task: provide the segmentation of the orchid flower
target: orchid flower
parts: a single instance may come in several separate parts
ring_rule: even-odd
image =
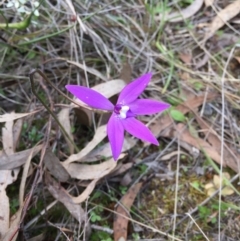
[[[156,113],[164,110],[170,107],[170,105],[166,103],[154,100],[148,99],[138,99],[139,96],[144,90],[150,81],[152,76],[151,72],[143,75],[130,83],[124,87],[120,94],[116,105],[113,105],[108,99],[98,92],[86,87],[75,85],[66,85],[66,89],[76,97],[89,106],[93,108],[102,110],[107,111],[111,111],[112,113],[107,125],[107,133],[111,147],[112,153],[114,160],[117,160],[120,154],[122,149],[124,138],[124,131],[126,131],[133,136],[156,145],[159,145],[158,141],[147,127],[141,122],[135,118],[139,115],[147,115]]]

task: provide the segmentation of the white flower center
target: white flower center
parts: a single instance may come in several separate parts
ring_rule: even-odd
[[[119,112],[119,116],[123,119],[125,119],[127,117],[127,113],[129,109],[129,106],[122,106]]]

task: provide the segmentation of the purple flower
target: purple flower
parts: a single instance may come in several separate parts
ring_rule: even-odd
[[[147,115],[156,113],[164,110],[170,107],[170,105],[166,103],[154,100],[148,99],[138,99],[139,96],[144,90],[150,81],[152,76],[151,72],[146,74],[131,82],[131,83],[124,87],[120,94],[116,105],[114,106],[109,100],[99,93],[89,88],[81,86],[73,85],[66,85],[66,89],[79,99],[88,105],[93,108],[102,110],[111,111],[112,113],[107,125],[107,132],[111,147],[113,156],[116,161],[121,153],[124,139],[124,130],[125,130],[132,135],[144,141],[147,141],[155,145],[159,145],[158,141],[146,126],[135,118],[139,115]]]

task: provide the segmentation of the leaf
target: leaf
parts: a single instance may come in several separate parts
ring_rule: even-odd
[[[214,2],[216,0],[205,0],[205,6],[207,7],[211,6]]]
[[[58,114],[58,118],[59,122],[60,122],[65,130],[72,141],[73,141],[73,136],[71,131],[70,118],[69,119],[70,108],[63,108]],[[73,146],[71,141],[64,135],[65,138],[69,148],[71,154],[73,154],[74,150],[74,146]]]
[[[103,177],[110,173],[116,166],[117,164],[118,163],[111,158],[110,160],[102,162],[103,163],[92,165],[88,164],[84,164],[72,163],[65,165],[64,166],[72,178],[75,178],[81,180],[89,180],[98,179]],[[122,158],[126,155],[121,153],[120,158]]]
[[[12,120],[11,121],[7,121],[5,124],[5,125],[2,129],[3,148],[4,152],[8,155],[12,154],[13,152],[14,147],[13,140],[13,124],[14,124]]]
[[[198,96],[188,98],[185,102],[178,105],[175,109],[185,114],[194,109],[200,106],[204,101],[208,102],[214,99],[215,99],[218,94],[214,93],[208,93],[207,96],[205,94]],[[165,115],[163,116],[162,116],[149,126],[151,131],[152,131],[155,136],[159,136],[160,133],[164,130],[165,130],[173,124],[174,122],[170,115]]]
[[[106,125],[105,125],[97,128],[96,132],[93,138],[87,145],[87,146],[78,153],[77,154],[73,154],[66,160],[63,163],[64,166],[67,166],[67,164],[77,161],[82,161],[80,160],[84,157],[100,143],[106,136],[107,135],[106,130]]]
[[[86,217],[87,216],[85,212],[82,208],[80,204],[76,204],[72,202],[72,198],[71,197],[65,189],[48,174],[48,172],[46,172],[45,175],[45,182],[47,186],[48,190],[52,195],[52,196],[60,202],[67,208],[70,213],[80,224],[86,220],[87,220]]]
[[[110,98],[110,97],[115,95],[119,93],[124,88],[126,84],[123,80],[119,79],[115,80],[108,80],[107,82],[103,83],[100,84],[93,87],[92,89],[100,93],[106,97],[106,98]]]
[[[215,32],[225,25],[227,21],[228,21],[237,15],[240,11],[240,0],[236,0],[230,4],[224,9],[217,13],[217,15],[209,25],[208,28],[210,29],[206,33],[203,41],[205,42],[207,40],[215,34]]]
[[[219,154],[209,143],[204,140],[200,139],[202,138],[197,138],[192,136],[187,128],[181,123],[180,123],[174,127],[175,131],[170,131],[163,134],[165,135],[163,136],[172,138],[175,137],[179,138],[180,142],[180,145],[183,145],[183,143],[186,143],[192,146],[193,146],[199,150],[203,149],[209,156],[211,158],[220,164],[221,162],[221,158]]]
[[[0,154],[0,170],[11,170],[15,168],[19,167],[25,163],[28,157],[32,151],[34,149],[33,156],[34,156],[42,149],[42,145],[39,145],[35,147],[35,148],[28,149],[24,151],[19,152],[11,154],[12,155],[6,155],[4,152],[1,156]]]
[[[66,170],[62,165],[60,161],[54,153],[49,149],[47,149],[45,153],[44,160],[45,165],[49,171],[58,181],[63,182],[67,182],[70,178],[70,176]]]
[[[120,163],[110,175],[111,177],[116,176],[122,174],[128,170],[133,166],[133,163],[128,163],[124,164]]]
[[[192,60],[192,55],[190,53],[180,52],[179,54],[179,58],[183,61],[182,62],[188,65],[190,65]]]
[[[9,228],[9,224],[10,210],[9,199],[6,193],[5,188],[4,190],[0,190],[0,207],[1,205],[0,212],[0,238],[1,238],[5,235]]]
[[[135,198],[139,191],[142,185],[142,183],[137,183],[129,189],[125,195],[122,198],[119,205],[116,207],[113,227],[114,231],[114,240],[117,241],[125,241],[127,240],[127,236],[128,222],[130,216],[129,213],[131,207],[133,203]]]
[[[77,123],[80,124],[87,126],[92,126],[92,115],[93,111],[83,107],[78,106],[77,108],[74,108],[74,115],[75,113]],[[81,101],[77,99],[78,100],[74,100],[77,102]]]
[[[6,194],[6,190],[7,186],[14,182],[17,178],[18,174],[20,170],[19,168],[15,168],[12,170],[0,170],[0,205],[1,209],[0,214],[0,234],[1,240],[14,240],[17,238],[19,221],[21,216],[21,209],[20,207],[15,217],[15,220],[10,224],[12,225],[9,224],[10,216],[10,209],[9,200]],[[5,123],[5,125],[2,129],[2,134],[4,154],[1,154],[7,156],[12,155],[14,150],[13,131],[13,120],[10,120]],[[11,113],[10,116],[14,116],[14,113]],[[20,206],[21,208],[22,207],[21,203],[23,203],[21,201]],[[1,158],[0,161],[2,161]],[[14,236],[12,235],[15,234]]]
[[[125,62],[125,64],[124,62],[120,73],[120,80],[121,78],[124,82],[125,81],[126,84],[129,84],[131,82],[132,78],[131,75],[132,77],[132,70],[131,66],[129,62]]]
[[[20,22],[10,23],[0,23],[0,29],[13,29],[24,30],[30,25],[31,21],[31,19],[33,15],[32,14],[28,16],[24,19],[24,20]]]
[[[220,188],[221,184],[221,182],[223,187],[224,183],[224,178],[229,181],[230,177],[229,173],[225,172],[221,174],[223,175],[222,181],[221,180],[219,175],[214,175],[213,182],[205,184],[205,190],[207,191],[207,195],[210,196]],[[222,189],[221,194],[223,196],[231,195],[235,192],[234,191],[230,186],[227,186]]]
[[[35,112],[25,113],[17,113],[11,112],[13,113],[8,113],[1,115],[0,116],[0,123],[11,121],[21,118],[25,117],[29,115],[31,115],[37,112],[38,111],[33,111]]]
[[[85,190],[77,197],[75,197],[71,196],[73,203],[78,204],[79,204],[87,200],[94,189],[96,185],[96,183],[100,180],[98,179],[94,179],[93,181],[89,183]]]
[[[225,186],[227,187],[224,187],[221,193],[224,196],[230,195],[234,193],[234,190],[229,186]],[[220,176],[216,175],[214,175],[213,182],[216,188],[219,189],[221,184],[221,181]],[[225,172],[223,172],[222,175],[223,176],[222,181],[222,185],[228,185],[224,182],[224,178],[226,178],[226,180],[230,180],[230,176],[229,173]]]
[[[175,138],[179,138],[181,146],[185,146],[186,143],[195,148],[198,150],[201,150],[208,156],[212,159],[219,164],[221,164],[221,156],[219,152],[211,145],[206,141],[200,138],[193,137],[187,128],[182,123],[178,123],[180,124],[174,126],[175,131],[170,130],[166,131],[162,134],[165,137]],[[228,165],[231,169],[235,171],[239,170],[239,165],[238,160],[229,162],[228,159],[224,159],[223,165],[224,167]],[[194,151],[193,147],[192,150],[193,151]]]
[[[159,21],[166,20],[164,21],[174,22],[178,22],[183,21],[188,18],[189,18],[195,14],[199,11],[203,4],[203,0],[194,0],[191,5],[190,5],[184,9],[179,12],[180,11],[174,12],[173,13],[166,15],[168,14],[161,14],[155,17],[155,20]]]
[[[6,122],[4,127],[2,129],[3,149],[7,156],[13,154],[14,145],[13,142],[13,121],[8,121],[9,122]],[[17,178],[18,172],[19,174],[19,169],[17,168],[18,169],[13,169],[13,171],[5,170],[0,170],[0,184],[1,182],[0,188],[0,192],[4,190],[10,184],[14,182]]]
[[[203,193],[201,189],[200,190],[200,185],[199,181],[194,181],[190,183],[191,186],[200,192]]]
[[[19,192],[19,202],[20,206],[23,206],[24,198],[24,196],[25,186],[28,174],[29,169],[33,154],[34,148],[29,155],[25,164],[23,170],[21,181]]]
[[[23,119],[18,119],[15,123],[13,127],[13,135],[14,153],[18,145],[19,139],[20,141],[20,136],[22,128],[23,123]]]
[[[45,237],[46,237],[46,233],[44,232],[40,234],[29,239],[26,240],[29,241],[42,241],[46,240]]]
[[[195,117],[201,129],[202,129],[206,131],[202,132],[207,140],[211,145],[214,150],[220,155],[221,153],[221,138],[212,128],[209,124],[205,121],[196,113],[195,112]],[[236,172],[238,169],[239,171],[239,165],[240,155],[236,150],[232,149],[225,143],[224,144],[224,148],[223,157],[224,163]],[[219,163],[221,163],[220,162],[213,158],[212,159],[214,160]],[[208,153],[207,153],[208,155],[210,154]]]
[[[170,114],[171,116],[175,121],[184,122],[186,118],[185,117],[183,113],[175,109],[171,109],[173,110],[170,110]]]
[[[8,227],[8,229],[6,233],[1,240],[4,241],[14,241],[16,240],[18,236],[19,226],[21,218],[23,207],[24,206],[21,206],[11,219],[10,222],[10,227]]]

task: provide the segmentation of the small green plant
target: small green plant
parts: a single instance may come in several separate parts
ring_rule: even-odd
[[[124,194],[122,195],[126,194],[128,188],[125,186],[119,186],[119,187],[121,194]]]
[[[209,218],[211,214],[211,210],[207,207],[205,206],[200,206],[198,207],[199,215],[200,219],[204,220],[206,223]]]
[[[27,139],[34,143],[36,143],[40,141],[42,139],[43,135],[38,129],[35,125],[31,127],[31,129],[29,128],[27,123],[25,122],[23,125],[22,135],[27,137]]]
[[[91,213],[91,217],[90,218],[92,222],[102,221],[101,220],[101,216],[99,216],[96,212],[92,211],[89,213]]]
[[[141,174],[145,173],[148,167],[146,166],[148,165],[142,164],[140,166],[139,164],[140,174]]]
[[[94,222],[101,221],[102,219],[102,215],[101,215],[103,211],[103,207],[100,205],[98,206],[97,206],[90,212],[91,216],[90,218],[92,222]]]
[[[15,198],[12,198],[10,201],[10,209],[11,213],[14,213],[12,214],[16,213],[19,206],[19,200]]]
[[[24,0],[10,0],[6,5],[7,8],[13,8],[18,12],[22,14],[25,14],[30,15],[32,11],[34,11],[34,15],[37,16],[39,16],[39,12],[37,8],[38,8],[40,4],[39,2],[34,0],[30,1]]]
[[[186,119],[185,115],[181,112],[175,109],[170,109],[170,111],[169,111],[172,118],[176,121],[180,122],[184,122]]]
[[[133,233],[132,236],[135,241],[141,240],[140,239],[140,238],[139,234],[135,233]]]
[[[36,142],[40,141],[43,135],[41,134],[43,133],[41,133],[37,130],[36,126],[33,126],[29,133],[29,138],[32,142]]]
[[[214,224],[217,222],[217,216],[213,215],[214,213],[219,211],[219,203],[217,202],[215,202],[211,204],[210,207],[206,206],[199,206],[198,209],[199,213],[199,217],[205,222],[209,223],[210,221],[213,225]],[[221,217],[223,217],[227,215],[227,213],[226,211],[228,210],[229,206],[228,204],[222,202],[221,205]]]
[[[151,16],[155,16],[155,15],[160,13],[161,14],[168,14],[166,13],[170,12],[171,8],[167,7],[166,3],[160,1],[159,3],[155,4],[145,4],[146,9]]]
[[[90,238],[90,240],[95,241],[113,241],[113,240],[110,235],[109,233],[102,231],[97,231],[93,232]]]

